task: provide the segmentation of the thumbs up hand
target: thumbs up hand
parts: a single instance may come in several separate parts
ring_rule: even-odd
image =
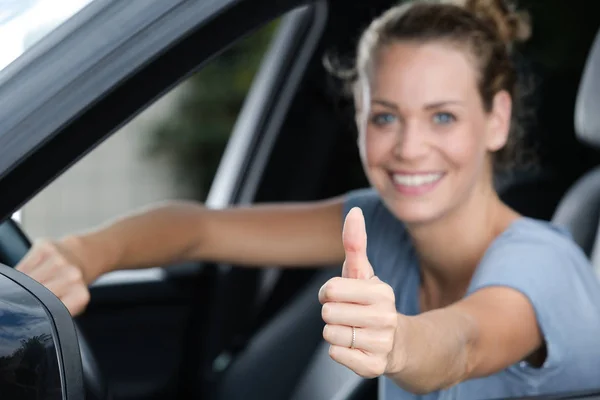
[[[346,217],[342,236],[346,256],[342,271],[342,277],[332,278],[322,286],[319,292],[319,299],[322,305],[322,316],[325,323],[323,337],[330,345],[329,355],[337,362],[351,369],[357,374],[366,378],[373,378],[388,372],[391,368],[399,316],[396,310],[394,291],[391,287],[377,278],[367,256],[367,241],[364,217],[360,208],[353,208]]]

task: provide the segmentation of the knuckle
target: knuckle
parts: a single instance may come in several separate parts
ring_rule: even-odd
[[[377,358],[371,358],[365,365],[365,375],[362,377],[369,378],[374,378],[383,375],[385,371],[385,363],[381,359]]]
[[[332,312],[332,305],[328,303],[327,303],[322,306],[322,317],[325,322],[327,322],[330,320]]]
[[[333,287],[334,287],[338,288],[342,281],[343,283],[343,278],[341,277],[333,277],[327,282]]]
[[[371,321],[371,326],[378,328],[382,328],[386,327],[387,321],[388,318],[386,313],[382,312],[378,310],[372,314],[370,319]]]
[[[340,278],[336,277],[331,279],[324,285],[323,290],[323,297],[326,299],[330,299],[334,297],[338,289],[337,289],[340,283]]]
[[[323,337],[326,341],[330,342],[332,340],[332,336],[331,329],[330,325],[326,324],[323,329]]]
[[[397,324],[397,315],[395,311],[383,311],[379,309],[374,311],[370,317],[370,325],[375,328],[380,328],[378,329],[386,330],[395,329]]]
[[[54,252],[55,251],[55,247],[53,243],[49,240],[45,239],[41,239],[37,241],[36,241],[33,247],[31,248],[33,249],[44,254],[50,254]]]
[[[379,282],[377,286],[378,286],[377,291],[382,301],[395,304],[395,294],[392,288],[387,284],[383,282]]]
[[[81,290],[80,297],[81,302],[85,305],[87,305],[89,302],[91,298],[91,296],[89,291],[85,286],[83,290]]]
[[[74,306],[78,308],[84,308],[89,303],[90,299],[90,294],[86,287],[82,287],[73,290],[69,296],[70,299]]]
[[[388,312],[384,314],[383,315],[382,320],[384,329],[385,328],[392,329],[396,329],[395,328],[397,324],[397,314],[394,312]]]
[[[67,271],[67,276],[69,280],[70,281],[75,283],[78,282],[82,282],[83,280],[83,275],[81,270],[75,266],[71,265],[67,265],[68,270]]]
[[[337,360],[338,356],[338,353],[335,346],[331,345],[329,347],[328,353],[331,358],[335,360]]]
[[[394,339],[393,334],[385,334],[380,337],[379,342],[380,347],[383,352],[387,353],[393,349],[394,341]]]

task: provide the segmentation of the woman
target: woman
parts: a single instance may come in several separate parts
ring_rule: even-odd
[[[309,204],[266,205],[225,210],[208,210],[197,204],[173,203],[128,216],[89,233],[38,243],[17,268],[46,285],[77,315],[89,300],[87,285],[106,271],[162,265],[184,260],[211,260],[246,265],[328,265],[344,262],[342,277],[329,280],[319,292],[325,326],[323,334],[333,359],[365,377],[380,376],[382,399],[410,399],[427,392],[434,398],[484,399],[584,389],[595,386],[600,368],[600,288],[585,257],[566,234],[548,224],[523,217],[499,200],[492,183],[494,166],[514,150],[511,122],[516,91],[516,76],[509,54],[513,41],[526,38],[530,32],[525,18],[500,0],[469,0],[446,3],[417,1],[392,8],[369,26],[359,42],[354,89],[361,159],[373,189],[353,192],[343,197]]]

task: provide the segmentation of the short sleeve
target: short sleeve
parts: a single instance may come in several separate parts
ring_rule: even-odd
[[[365,220],[368,224],[372,220],[377,208],[380,206],[381,202],[377,193],[374,189],[367,188],[365,189],[360,189],[349,192],[344,197],[343,217],[344,219],[350,210],[355,207],[359,207],[362,211],[365,217]]]
[[[527,297],[535,311],[537,321],[545,340],[548,354],[544,365],[540,370],[523,366],[522,371],[539,371],[553,368],[587,358],[586,352],[593,348],[598,348],[600,329],[600,285],[591,266],[583,253],[568,237],[543,225],[538,226],[531,222],[498,239],[487,252],[474,275],[469,288],[468,294],[489,286],[504,286],[517,290]]]

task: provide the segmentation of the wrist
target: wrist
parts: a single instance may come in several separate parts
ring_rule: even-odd
[[[388,358],[388,364],[386,368],[385,375],[390,376],[397,376],[401,375],[408,363],[407,344],[406,340],[410,322],[411,318],[399,313],[397,315],[397,322],[394,337],[394,342],[391,353]]]
[[[115,260],[111,260],[110,256],[115,253],[111,249],[109,244],[90,234],[91,235],[69,235],[60,240],[60,245],[64,246],[76,261],[80,267],[84,276],[84,280],[89,284],[96,280],[100,276],[105,273],[109,272],[114,268]]]
[[[393,349],[387,370],[385,374],[388,378],[392,379],[397,385],[410,392],[416,394],[427,394],[433,390],[432,383],[435,380],[424,370],[423,359],[430,357],[428,344],[424,346],[423,337],[424,334],[420,319],[416,316],[409,316],[398,314],[398,321]]]

